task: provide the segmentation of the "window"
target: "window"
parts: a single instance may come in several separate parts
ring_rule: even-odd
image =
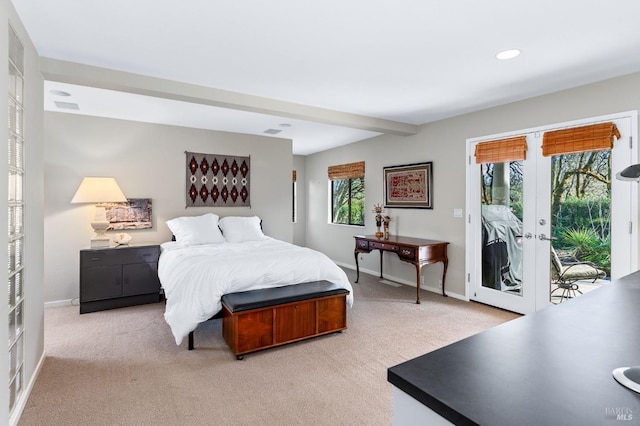
[[[337,180],[332,181],[332,223],[355,225],[364,226],[364,180],[361,178]]]
[[[23,392],[24,365],[24,300],[23,285],[25,272],[23,263],[24,231],[24,210],[23,187],[24,178],[23,149],[24,144],[23,135],[23,76],[24,52],[21,44],[12,28],[9,28],[9,57],[8,71],[9,75],[8,112],[8,221],[8,284],[9,338],[8,342],[9,360],[9,410],[13,411],[16,402]]]
[[[331,184],[331,223],[364,226],[365,192],[364,177],[364,162],[359,162],[329,167],[328,173]]]
[[[297,203],[297,185],[296,187],[297,174],[296,170],[293,170],[292,173],[292,222],[295,223],[297,222],[297,211],[296,207]]]

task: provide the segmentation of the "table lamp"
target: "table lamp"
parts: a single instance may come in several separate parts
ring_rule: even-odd
[[[114,178],[108,177],[85,177],[78,188],[71,202],[72,204],[81,203],[96,203],[95,213],[95,217],[91,224],[95,234],[91,239],[91,248],[109,247],[110,243],[109,239],[106,235],[106,231],[110,224],[106,217],[106,210],[103,203],[112,202],[126,202],[127,200]]]
[[[618,383],[640,394],[640,366],[634,366],[632,367],[620,367],[613,370],[613,376]],[[618,180],[629,181],[640,181],[640,164],[636,164],[629,166],[617,174],[616,177]]]

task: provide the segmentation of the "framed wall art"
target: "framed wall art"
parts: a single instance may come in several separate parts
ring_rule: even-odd
[[[143,229],[152,228],[152,200],[148,198],[131,198],[124,202],[117,202],[105,203],[106,216],[110,224],[107,230],[120,230]]]
[[[432,190],[432,162],[411,164],[385,167],[383,168],[384,180],[384,208],[410,208],[433,209]]]

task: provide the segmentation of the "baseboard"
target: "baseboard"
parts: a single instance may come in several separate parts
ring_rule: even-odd
[[[9,424],[12,426],[17,426],[19,422],[20,418],[28,400],[31,392],[35,384],[45,360],[46,356],[45,350],[42,355],[27,386],[16,403],[14,410],[9,420]]]
[[[77,300],[77,298],[72,299],[47,302],[44,303],[44,308],[51,308],[65,306],[72,305],[76,305],[78,304],[73,302]]]
[[[354,270],[356,270],[355,266],[351,264],[347,264],[342,262],[336,261],[332,259],[333,262],[339,266],[349,269]],[[363,270],[364,272],[364,269],[360,269]]]
[[[384,275],[383,279],[410,286],[417,287],[415,282],[388,275]],[[460,300],[466,301],[470,301],[462,295],[446,291],[445,290],[445,294],[450,297]],[[434,287],[429,286],[421,285],[421,289],[424,290],[439,294],[442,294],[442,290]],[[375,271],[363,268],[360,268],[360,272],[379,277],[379,271]],[[343,263],[343,262],[334,261],[337,265],[352,270],[356,270],[355,265]]]

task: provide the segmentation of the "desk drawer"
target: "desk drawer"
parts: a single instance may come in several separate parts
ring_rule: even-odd
[[[371,241],[370,243],[369,241],[369,248],[372,249],[380,249],[388,251],[397,252],[399,251],[399,247],[397,245],[388,243],[379,242],[375,242]]]
[[[369,245],[368,241],[364,240],[356,240],[356,248],[365,250],[369,250]]]
[[[416,249],[413,247],[401,247],[398,252],[398,253],[400,257],[408,259],[415,260],[416,256]]]

